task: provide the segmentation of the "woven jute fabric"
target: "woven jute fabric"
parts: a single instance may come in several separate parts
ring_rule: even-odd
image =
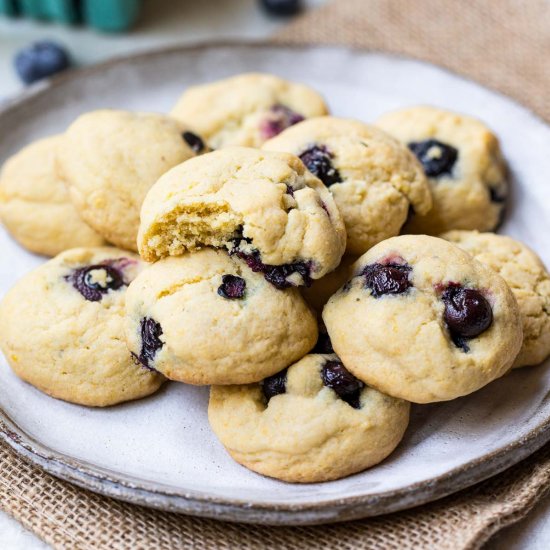
[[[442,550],[477,549],[498,529],[523,517],[546,490],[550,481],[550,445],[517,466],[471,489],[412,510],[371,519],[332,525],[305,527],[272,527],[233,524],[157,511],[120,502],[85,491],[60,481],[25,462],[1,444],[0,506],[55,548],[71,550],[99,549],[134,550],[173,550],[182,548],[207,549],[238,549],[255,550],[263,548],[293,550],[332,548],[355,550]]]
[[[407,511],[381,517],[335,525],[293,528],[238,525],[156,511],[120,502],[85,491],[55,478],[21,459],[4,444],[0,444],[0,507],[54,547],[61,549],[151,549],[170,550],[182,548],[213,549],[247,549],[270,548],[294,550],[329,548],[368,550],[474,549],[479,548],[499,529],[524,517],[550,486],[550,445],[544,448],[520,464],[493,478],[474,487],[433,503]],[[550,0],[333,0],[329,4],[298,18],[274,39],[288,43],[337,43],[408,55],[439,64],[516,98],[544,118],[550,121]]]
[[[315,11],[297,19],[277,35],[276,40],[288,43],[342,44],[406,55],[434,63],[466,76],[516,99],[550,122],[550,2],[545,0],[333,0]]]

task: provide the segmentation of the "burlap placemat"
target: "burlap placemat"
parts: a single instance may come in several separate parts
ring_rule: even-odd
[[[278,528],[230,524],[155,511],[123,503],[82,490],[58,480],[19,458],[5,444],[0,444],[0,507],[54,547],[62,549],[172,549],[189,547],[203,549],[255,549],[264,547],[297,550],[309,548],[390,549],[477,549],[497,530],[524,517],[550,486],[550,445],[522,463],[486,482],[434,503],[393,515],[336,525],[295,528]],[[447,67],[518,99],[544,118],[550,121],[550,68],[548,58],[550,50],[550,0],[334,0],[329,4],[296,20],[275,38],[284,42],[340,43],[409,55]]]
[[[276,36],[276,40],[288,43],[342,44],[402,54],[434,63],[466,76],[508,95],[528,106],[540,116],[550,121],[550,0],[332,0],[324,6],[297,19]]]
[[[498,529],[522,518],[546,490],[550,481],[550,446],[543,449],[519,465],[471,489],[412,510],[376,518],[333,525],[310,527],[273,527],[233,524],[161,512],[120,502],[85,491],[60,481],[25,462],[4,445],[0,445],[1,472],[0,477],[0,507],[55,548],[71,550],[103,549],[130,550],[174,550],[179,548],[256,550],[262,548],[293,550],[336,548],[355,550],[440,550],[477,549]]]

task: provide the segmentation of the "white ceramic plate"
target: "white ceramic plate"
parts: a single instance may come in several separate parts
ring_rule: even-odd
[[[254,474],[233,462],[210,431],[206,416],[208,389],[172,383],[152,398],[103,410],[90,409],[54,400],[15,378],[2,357],[0,361],[0,434],[13,448],[53,474],[99,492],[122,499],[169,510],[245,522],[284,524],[305,524],[355,518],[394,511],[433,500],[491,476],[528,455],[550,439],[550,372],[543,366],[516,371],[472,395],[452,402],[414,408],[410,428],[396,452],[379,466],[343,480],[315,485],[289,485]],[[550,129],[528,111],[508,99],[427,64],[383,55],[333,48],[297,48],[228,44],[169,50],[113,61],[34,88],[0,111],[0,162],[33,139],[62,131],[81,112],[104,107],[161,111],[168,111],[186,86],[250,70],[271,72],[312,85],[325,95],[334,114],[370,121],[389,109],[426,102],[471,114],[485,120],[501,138],[504,152],[510,163],[514,180],[512,204],[502,231],[526,241],[550,264],[550,248],[547,243],[550,219]],[[0,294],[4,293],[19,277],[45,260],[21,250],[0,228]]]

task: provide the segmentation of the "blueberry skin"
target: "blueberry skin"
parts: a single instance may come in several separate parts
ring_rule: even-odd
[[[14,65],[17,73],[24,83],[29,84],[67,69],[70,65],[70,59],[65,49],[61,46],[55,43],[46,41],[41,41],[33,44],[19,51],[16,55],[14,61]]]
[[[302,0],[260,0],[261,5],[269,14],[281,16],[287,16],[294,15],[300,12],[302,8]]]
[[[408,144],[409,149],[414,153],[422,165],[427,176],[435,178],[445,174],[451,174],[455,164],[458,158],[459,152],[456,148],[435,139],[429,139],[418,142],[412,142]],[[429,155],[431,148],[437,148],[440,153],[440,157],[433,157]]]

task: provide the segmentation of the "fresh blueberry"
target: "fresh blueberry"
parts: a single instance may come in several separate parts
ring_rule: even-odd
[[[469,288],[465,288],[460,285],[449,285],[442,295],[442,299],[445,305],[444,318],[454,342],[459,347],[466,351],[470,350],[465,340],[476,337],[488,329],[492,323],[493,317],[491,306],[485,297],[477,290]]]
[[[270,399],[275,396],[286,392],[287,369],[282,371],[263,380],[262,385],[262,390],[267,403],[269,403]]]
[[[264,139],[269,139],[277,135],[287,128],[304,120],[303,116],[286,106],[280,104],[276,104],[271,107],[265,120],[262,121],[260,128],[261,133]]]
[[[319,145],[315,145],[300,154],[300,158],[309,171],[319,178],[327,188],[334,184],[342,181],[339,173],[332,163],[333,154],[329,152],[325,146]]]
[[[152,371],[156,370],[151,365],[157,352],[163,347],[163,343],[160,339],[160,337],[163,333],[161,325],[152,318],[143,318],[140,324],[141,348],[139,356],[132,354],[137,361],[144,367]]]
[[[330,360],[325,363],[322,368],[321,373],[322,380],[324,385],[334,390],[340,398],[354,408],[360,409],[360,397],[361,391],[364,387],[364,383],[353,376],[344,366],[340,361]]]
[[[432,177],[437,177],[444,174],[451,174],[455,163],[458,157],[458,149],[434,139],[429,139],[418,142],[412,142],[408,144],[409,148],[416,156],[421,163],[427,176]]]
[[[362,273],[365,280],[365,286],[371,290],[373,297],[377,298],[383,295],[390,294],[400,294],[406,292],[412,285],[409,279],[409,276],[412,269],[409,265],[396,264],[392,263],[385,264],[375,263],[365,267]]]
[[[297,14],[301,11],[302,5],[301,0],[260,0],[260,3],[267,12],[274,15],[288,16]]]
[[[70,59],[65,49],[61,46],[53,42],[43,41],[34,44],[19,51],[15,56],[14,63],[16,71],[23,82],[29,84],[67,69],[70,65]]]
[[[182,135],[183,138],[192,150],[196,153],[202,152],[205,148],[204,142],[201,137],[189,131],[185,131]]]
[[[244,297],[246,285],[246,281],[242,278],[234,275],[227,274],[222,276],[222,283],[218,289],[218,294],[223,297],[227,299],[239,299]]]
[[[83,267],[74,270],[72,274],[67,276],[66,279],[71,282],[74,288],[88,301],[100,301],[104,295],[111,290],[117,290],[125,284],[122,274],[119,270],[105,263]]]

